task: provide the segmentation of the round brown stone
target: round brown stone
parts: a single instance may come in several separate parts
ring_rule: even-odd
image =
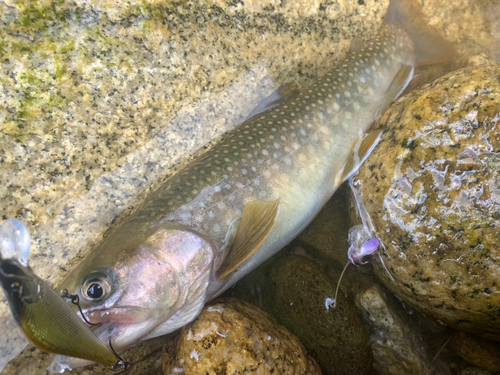
[[[374,267],[377,275],[389,289],[422,311],[456,328],[474,333],[495,340],[500,340],[500,146],[500,66],[490,65],[456,71],[398,100],[382,117],[376,126],[385,129],[381,142],[359,171],[363,201],[374,228],[384,246],[380,251],[381,257],[374,257]]]
[[[500,371],[500,343],[494,342],[471,335],[464,332],[457,331],[451,338],[450,344],[454,351],[469,363],[480,368],[495,372]]]
[[[321,375],[321,371],[315,361],[308,355],[306,350],[296,337],[287,331],[284,327],[277,324],[265,313],[250,304],[234,299],[230,299],[213,303],[205,307],[197,319],[191,324],[182,329],[176,341],[167,348],[163,358],[163,374],[168,375],[181,373],[185,375],[225,374],[241,374],[264,375],[276,374],[303,375]]]

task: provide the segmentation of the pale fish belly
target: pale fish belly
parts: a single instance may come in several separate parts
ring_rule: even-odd
[[[279,213],[274,228],[256,253],[233,273],[223,280],[212,280],[207,298],[216,296],[290,242],[314,217],[339,186],[346,160],[360,137],[380,115],[389,87],[404,65],[413,65],[413,45],[403,30],[393,25],[386,25],[365,48],[351,56],[297,97],[242,124],[230,132],[221,143],[171,179],[141,208],[131,220],[173,222],[189,226],[208,235],[221,252],[227,242],[227,236],[236,225],[246,204],[254,200],[272,201],[280,198]]]

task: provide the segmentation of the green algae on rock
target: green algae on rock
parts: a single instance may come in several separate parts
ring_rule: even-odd
[[[186,375],[227,374],[244,374],[267,375],[275,374],[304,375],[322,375],[315,361],[309,357],[305,348],[297,339],[283,327],[278,325],[265,313],[250,304],[234,299],[227,299],[208,304],[193,323],[183,328],[173,344],[168,345],[163,358],[163,373],[166,375],[182,373]]]
[[[391,291],[423,312],[457,329],[468,331],[495,340],[500,340],[500,286],[498,279],[500,198],[498,183],[500,179],[500,66],[490,65],[456,71],[400,99],[385,113],[376,126],[386,128],[380,144],[360,169],[358,180],[367,214],[371,219],[376,234],[386,247],[380,251],[381,258],[374,257],[374,268],[377,275]]]

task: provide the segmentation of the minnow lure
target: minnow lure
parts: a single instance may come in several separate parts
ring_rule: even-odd
[[[28,265],[28,258],[30,250],[30,236],[28,230],[24,224],[18,220],[8,219],[0,227],[0,244],[1,248],[0,263],[0,283],[6,295],[12,314],[26,336],[37,348],[46,351],[90,360],[107,366],[120,367],[128,366],[114,352],[96,337],[90,329],[64,299],[51,288],[45,281],[38,277]]]

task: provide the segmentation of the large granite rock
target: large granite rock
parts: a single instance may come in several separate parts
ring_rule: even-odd
[[[500,176],[500,114],[500,66],[490,65],[457,71],[400,99],[383,116],[376,126],[386,128],[380,144],[359,171],[363,201],[377,235],[386,247],[380,251],[382,258],[374,257],[374,268],[377,275],[390,290],[420,310],[455,328],[472,332],[494,340],[500,340],[500,286],[498,282],[498,262],[500,251],[498,241],[500,202],[498,183]]]
[[[197,319],[191,324],[183,328],[173,345],[168,346],[163,358],[163,375],[179,374],[190,375],[223,374],[231,375],[236,374],[269,375],[273,374],[294,375],[321,375],[321,371],[315,361],[310,357],[302,344],[283,327],[272,321],[268,315],[250,304],[234,299],[220,301],[207,305]]]
[[[0,219],[15,217],[27,223],[33,238],[31,265],[41,277],[55,283],[113,228],[154,189],[186,162],[188,157],[219,135],[241,122],[262,99],[283,83],[295,82],[301,86],[308,84],[344,58],[352,38],[370,39],[379,28],[389,0],[335,1],[324,4],[312,1],[277,3],[273,1],[226,2],[217,0],[195,1],[36,1],[16,2],[8,0],[0,3],[0,83],[0,145]],[[26,344],[13,325],[5,300],[0,305],[0,323],[5,329],[0,338],[0,368]]]

